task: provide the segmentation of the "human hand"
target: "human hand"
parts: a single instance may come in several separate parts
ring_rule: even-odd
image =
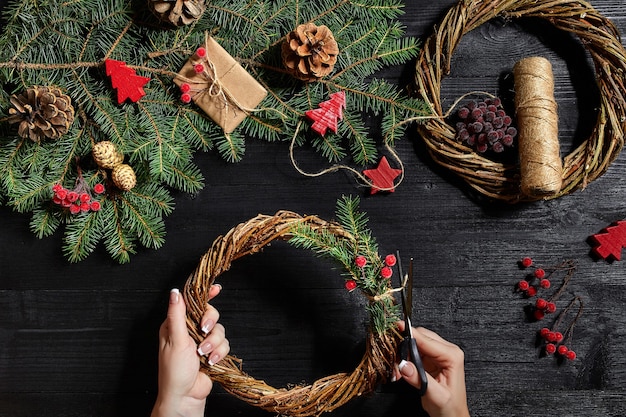
[[[225,336],[224,327],[218,323],[219,313],[214,307],[208,304],[200,325],[206,336],[198,348],[193,338],[188,333],[186,321],[186,308],[184,300],[177,289],[173,289],[170,293],[167,317],[159,329],[159,353],[158,394],[152,413],[152,417],[190,416],[203,416],[207,397],[210,393],[213,385],[211,379],[204,373],[200,371],[200,364],[199,355],[209,355],[209,363],[215,364],[229,353],[229,344]],[[212,285],[208,295],[210,300],[219,294],[222,286]]]
[[[422,406],[430,417],[469,417],[464,371],[464,353],[458,346],[447,341],[434,332],[424,328],[412,328],[412,334],[417,343],[428,380],[428,388],[422,399]],[[419,388],[421,384],[415,364],[402,360],[398,366],[396,377],[401,377],[414,387]],[[399,331],[404,331],[405,327],[404,322],[398,322]]]

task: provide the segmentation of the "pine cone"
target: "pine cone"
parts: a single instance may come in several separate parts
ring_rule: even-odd
[[[190,24],[199,19],[206,9],[205,0],[149,0],[149,5],[152,10],[161,20],[169,22],[176,26],[181,26]]]
[[[339,49],[332,33],[327,27],[323,25],[319,27],[312,23],[307,23],[299,26],[293,31],[287,34],[286,38],[282,45],[282,57],[284,65],[290,72],[295,77],[305,81],[314,81],[331,73],[336,62]]]
[[[11,123],[19,123],[18,131],[19,137],[30,139],[37,142],[45,138],[57,139],[66,133],[74,120],[74,110],[69,96],[62,93],[60,89],[56,87],[33,86],[28,88],[21,94],[11,96],[10,101],[14,107],[9,109],[10,116],[8,120]]]
[[[108,169],[112,169],[121,164],[124,159],[124,155],[118,151],[114,143],[107,141],[102,141],[97,143],[93,146],[92,153],[95,162],[102,168]]]
[[[136,178],[135,173],[132,167],[126,164],[119,164],[113,169],[111,174],[113,182],[118,188],[124,191],[128,191],[132,189],[136,184]]]

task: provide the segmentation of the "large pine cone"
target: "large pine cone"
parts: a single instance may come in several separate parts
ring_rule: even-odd
[[[151,9],[162,21],[166,21],[176,26],[181,26],[190,24],[199,19],[206,9],[205,0],[149,0],[149,5]]]
[[[10,116],[8,120],[11,123],[19,123],[18,132],[19,136],[38,142],[45,138],[57,139],[67,133],[74,120],[75,112],[69,96],[65,94],[57,87],[33,86],[28,88],[21,94],[11,96],[10,101],[14,107],[9,109]]]
[[[286,38],[282,45],[282,58],[285,66],[293,76],[305,81],[314,81],[331,73],[336,62],[339,49],[332,33],[327,27],[323,25],[319,27],[312,23],[307,23],[299,26],[293,31],[287,34]]]
[[[119,164],[112,170],[111,175],[113,181],[116,186],[120,189],[124,191],[128,191],[132,189],[136,184],[136,177],[135,173],[133,169],[130,165],[124,164]]]

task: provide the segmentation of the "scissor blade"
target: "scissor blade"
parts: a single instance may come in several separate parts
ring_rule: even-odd
[[[410,319],[412,316],[412,309],[413,303],[412,305],[413,285],[413,258],[410,258],[405,290],[406,292],[406,301],[407,305],[406,309],[407,315]]]

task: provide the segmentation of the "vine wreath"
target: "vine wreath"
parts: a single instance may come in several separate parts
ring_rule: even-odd
[[[227,392],[252,405],[271,412],[295,417],[306,416],[316,416],[334,410],[355,397],[372,391],[377,384],[387,380],[395,362],[398,344],[401,337],[394,325],[400,314],[389,280],[381,277],[381,272],[385,267],[384,261],[378,256],[376,243],[364,226],[367,220],[362,214],[353,212],[359,199],[344,199],[338,203],[338,215],[342,224],[323,220],[315,216],[304,217],[290,211],[279,211],[273,216],[259,215],[231,229],[226,235],[218,237],[201,259],[196,269],[187,280],[183,293],[187,306],[187,323],[191,336],[199,343],[203,337],[198,325],[208,301],[209,288],[218,276],[229,269],[233,261],[247,255],[259,252],[273,241],[285,240],[297,247],[314,250],[318,255],[326,255],[342,263],[347,272],[345,280],[355,283],[369,301],[368,308],[371,321],[364,355],[357,367],[350,373],[339,373],[321,378],[309,385],[298,385],[291,388],[275,388],[245,373],[240,359],[230,355],[211,367],[205,357],[201,358],[201,368],[215,381],[222,385]]]
[[[624,85],[626,70],[626,52],[621,44],[619,32],[613,24],[584,0],[460,0],[457,4],[451,7],[434,32],[425,42],[416,65],[415,85],[416,93],[424,99],[431,112],[431,117],[417,127],[427,146],[430,154],[437,163],[454,172],[480,193],[494,199],[512,203],[541,199],[520,194],[519,166],[495,162],[478,154],[456,140],[454,127],[446,122],[440,96],[442,78],[450,72],[452,54],[463,35],[496,17],[508,19],[531,17],[544,19],[557,28],[576,35],[590,54],[595,66],[597,83],[601,97],[597,120],[591,136],[564,158],[562,190],[548,198],[555,198],[583,188],[604,173],[619,154],[624,144],[624,130],[626,126],[626,89]]]

